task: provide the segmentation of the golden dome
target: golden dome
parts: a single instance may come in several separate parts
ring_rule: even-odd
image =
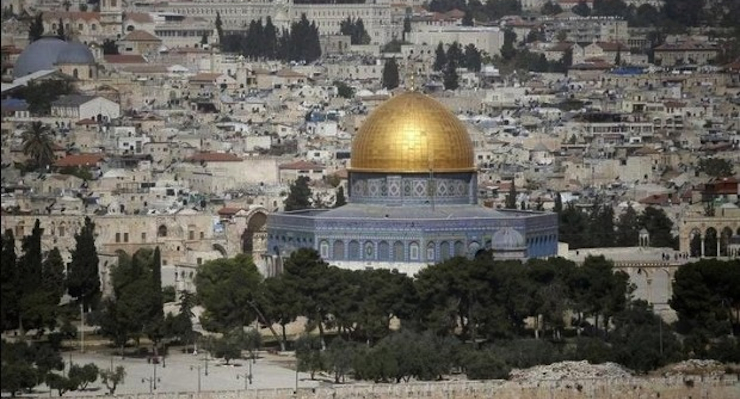
[[[353,141],[350,170],[354,172],[381,172],[416,173],[433,171],[438,172],[466,172],[475,170],[473,147],[465,126],[443,105],[430,97],[418,92],[410,91],[396,96],[385,102],[370,114]]]

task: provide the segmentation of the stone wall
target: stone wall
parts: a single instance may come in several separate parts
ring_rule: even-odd
[[[646,399],[650,398],[673,399],[734,399],[740,397],[740,382],[737,375],[726,375],[719,377],[706,377],[694,376],[658,378],[608,379],[540,381],[523,382],[501,381],[461,381],[397,384],[343,385],[310,389],[300,389],[297,397],[292,389],[277,389],[271,390],[202,392],[126,395],[115,395],[117,399],[259,399],[285,399],[292,398],[315,399],[393,399],[397,398],[460,399],[486,398],[509,399]]]

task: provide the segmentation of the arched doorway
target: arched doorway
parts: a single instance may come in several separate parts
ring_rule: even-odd
[[[695,229],[690,232],[690,257],[702,257],[702,239],[701,232],[699,229]]]
[[[267,216],[264,212],[256,212],[248,220],[246,229],[243,231],[241,239],[242,239],[242,251],[245,253],[252,253],[254,250],[254,237],[255,233],[261,232],[265,232]]]
[[[704,257],[714,257],[718,256],[718,251],[719,247],[717,230],[713,227],[709,227],[705,232],[704,245]]]
[[[729,247],[730,238],[732,237],[733,233],[732,229],[728,227],[724,227],[721,231],[720,236],[720,249],[719,256],[729,256],[728,245]]]

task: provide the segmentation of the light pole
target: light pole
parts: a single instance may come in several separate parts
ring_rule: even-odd
[[[237,381],[241,377],[244,381],[244,389],[248,391],[248,386],[252,384],[252,377],[253,379],[252,372],[252,363],[248,361],[249,365],[249,369],[248,373],[242,374],[237,374],[236,379],[237,377]]]
[[[160,382],[160,380],[157,376],[157,362],[153,363],[153,375],[152,377],[148,377],[142,378],[142,383],[147,382],[149,382],[150,389],[150,393],[154,393],[152,391],[157,389],[157,382]]]
[[[201,392],[201,371],[202,367],[201,365],[197,365],[193,366],[191,364],[190,369],[191,370],[197,370],[198,377],[197,378],[197,392]]]
[[[205,370],[204,375],[207,376],[208,376],[208,361],[209,361],[208,357],[208,353],[206,352],[204,355],[203,359],[205,366]]]

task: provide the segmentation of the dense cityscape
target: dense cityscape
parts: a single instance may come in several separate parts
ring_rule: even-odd
[[[0,310],[3,397],[183,394],[205,398],[601,398],[740,397],[740,29],[740,2],[733,0],[141,0],[11,0],[2,2],[2,132]]]

